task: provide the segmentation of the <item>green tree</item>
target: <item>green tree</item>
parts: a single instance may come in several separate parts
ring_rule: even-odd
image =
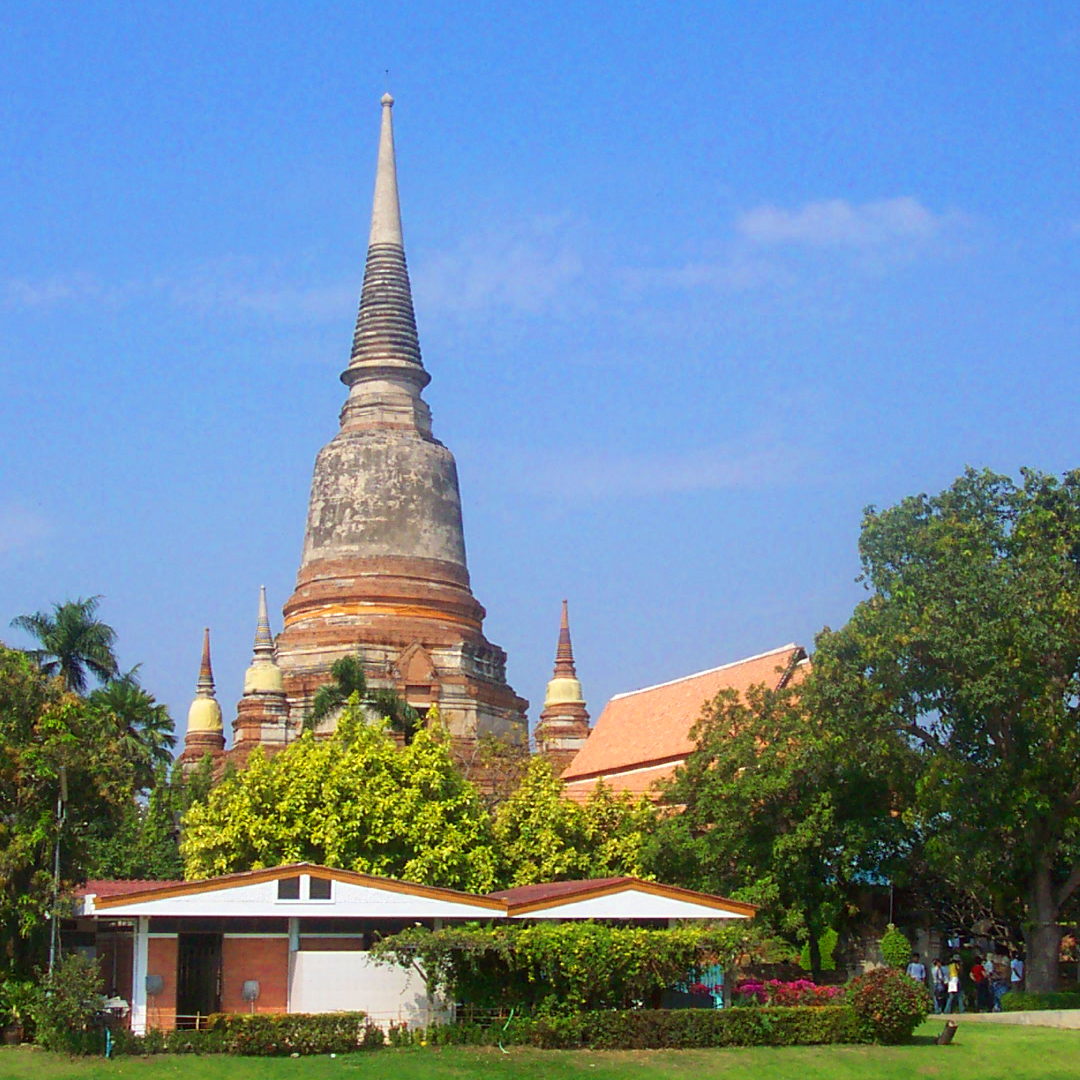
[[[133,796],[133,765],[123,754],[119,729],[114,720],[94,712],[83,699],[64,691],[59,681],[46,676],[26,653],[0,646],[0,944],[0,965],[16,976],[28,976],[44,956],[48,915],[54,911],[53,851],[60,827],[61,881],[64,886],[82,880],[90,838],[95,829],[116,825]],[[57,823],[56,806],[61,789],[61,768],[66,772],[68,794],[62,826]]]
[[[172,763],[172,751],[176,742],[173,722],[166,708],[138,683],[137,668],[108,681],[89,695],[89,703],[93,709],[113,715],[120,724],[125,754],[136,764],[136,786],[141,790],[153,786],[155,773]]]
[[[370,723],[358,693],[352,694],[332,735],[318,738],[308,733],[269,760],[257,748],[244,770],[226,778],[184,816],[181,846],[187,877],[193,878],[305,860],[327,865],[447,887],[485,892],[494,886],[496,861],[491,845],[490,820],[476,788],[464,779],[452,760],[447,734],[435,727],[420,730],[409,745],[399,748],[381,723]]]
[[[347,656],[338,659],[331,667],[331,681],[318,689],[313,700],[311,710],[304,722],[304,730],[314,730],[323,722],[342,710],[353,694],[370,710],[387,720],[390,728],[402,734],[407,743],[411,740],[420,726],[420,714],[392,690],[368,688],[362,658],[358,656]]]
[[[186,775],[180,765],[173,765],[171,771],[160,765],[148,796],[131,799],[118,823],[111,822],[93,831],[87,853],[86,876],[92,878],[171,880],[184,878],[184,866],[180,851],[181,821],[192,805],[207,798],[213,785],[212,758],[208,755]]]
[[[1019,894],[1026,908],[1027,980],[1031,990],[1055,989],[1062,914],[1080,885],[1080,470],[1058,478],[1026,470],[1020,484],[991,472],[968,470],[939,496],[913,496],[884,511],[866,510],[860,542],[863,580],[870,594],[841,631],[821,634],[814,665],[829,709],[847,718],[856,743],[863,748],[902,736],[913,749],[915,782],[907,814],[924,839],[927,858],[945,879],[980,892],[1002,910]]]
[[[537,755],[531,757],[519,786],[495,811],[493,829],[499,860],[499,879],[505,888],[546,881],[624,875],[640,876],[643,872],[640,855],[645,838],[655,826],[655,811],[645,799],[635,803],[626,795],[617,796],[600,784],[584,804],[564,798],[564,786],[545,759]]]
[[[890,813],[892,795],[887,784],[866,768],[866,756],[828,716],[812,707],[813,693],[809,683],[777,690],[755,685],[743,697],[733,690],[722,691],[705,710],[692,732],[696,747],[666,790],[666,802],[683,809],[666,817],[650,839],[645,862],[660,878],[762,905],[762,921],[778,933],[807,940],[809,964],[816,978],[822,969],[820,942],[853,883],[875,874],[900,842],[897,821]]]
[[[91,675],[103,682],[113,678],[119,673],[114,651],[115,631],[96,617],[100,596],[54,604],[53,612],[41,612],[15,617],[11,625],[32,635],[40,644],[35,653],[47,674],[60,676],[68,690],[80,694],[85,693]]]

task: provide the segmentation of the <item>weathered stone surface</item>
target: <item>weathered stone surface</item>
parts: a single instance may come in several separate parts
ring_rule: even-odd
[[[375,429],[364,431],[341,431],[319,454],[314,472],[303,556],[304,565],[315,559],[339,559],[351,556],[405,556],[466,565],[456,464],[444,445],[424,438],[414,432]]]

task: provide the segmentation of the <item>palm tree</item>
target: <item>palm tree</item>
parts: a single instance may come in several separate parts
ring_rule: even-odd
[[[314,730],[321,721],[329,717],[343,706],[354,692],[363,704],[375,710],[388,720],[390,728],[403,734],[406,742],[410,742],[420,723],[419,714],[393,690],[368,688],[361,658],[357,655],[339,658],[331,667],[332,681],[319,688],[314,697],[311,710],[304,722],[304,730]]]
[[[54,604],[53,613],[41,612],[15,617],[10,625],[28,632],[39,642],[40,648],[33,651],[43,671],[50,675],[59,675],[68,690],[80,694],[85,693],[90,673],[102,683],[118,675],[118,666],[114,652],[115,630],[95,617],[100,596],[88,598]]]
[[[89,701],[93,707],[114,716],[120,725],[122,746],[127,757],[134,763],[136,771],[136,788],[143,789],[154,786],[154,777],[159,770],[168,767],[172,761],[172,750],[175,745],[174,725],[166,707],[160,703],[140,685],[137,677],[138,665],[130,671],[110,680],[90,694]]]

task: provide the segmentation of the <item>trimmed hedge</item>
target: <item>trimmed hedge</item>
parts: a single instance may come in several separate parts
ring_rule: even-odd
[[[389,1045],[530,1045],[545,1049],[666,1049],[854,1043],[861,1041],[857,1016],[848,1005],[815,1007],[765,1007],[737,1009],[623,1010],[595,1010],[576,1014],[521,1018],[484,1025],[469,1022],[414,1029],[392,1026],[388,1035]]]
[[[227,1053],[264,1056],[271,1055],[341,1053],[384,1046],[501,1045],[529,1045],[544,1049],[673,1049],[854,1043],[869,1041],[854,1009],[847,1004],[815,1007],[766,1006],[740,1009],[599,1010],[564,1016],[522,1017],[487,1025],[470,1022],[415,1028],[392,1025],[387,1037],[361,1013],[266,1015],[214,1015],[204,1031],[150,1032],[140,1037],[118,1032],[116,1052],[129,1054],[180,1053]]]
[[[127,1032],[118,1033],[115,1052],[131,1054],[184,1053],[224,1053],[255,1056],[302,1055],[349,1052],[381,1048],[385,1042],[382,1030],[370,1021],[362,1011],[320,1014],[213,1014],[204,1030],[151,1031],[143,1036],[134,1036]]]
[[[862,1042],[858,1020],[852,1008],[842,1005],[814,1007],[765,1007],[721,1010],[645,1010],[589,1012],[572,1016],[534,1019],[528,1041],[538,1047],[556,1049],[582,1048],[599,1049],[669,1049],[762,1046],[783,1046]]]
[[[1009,990],[1001,999],[1001,1009],[1006,1012],[1034,1010],[1064,1010],[1080,1008],[1080,991],[1034,992]]]
[[[224,1033],[205,1030],[164,1030],[154,1029],[141,1036],[134,1035],[127,1028],[117,1028],[113,1033],[113,1055],[134,1055],[143,1056],[167,1053],[174,1054],[206,1054],[226,1052],[227,1048]]]

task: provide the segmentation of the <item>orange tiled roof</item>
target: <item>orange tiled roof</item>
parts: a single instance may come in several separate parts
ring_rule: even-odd
[[[807,655],[801,646],[792,643],[762,654],[651,687],[617,695],[607,703],[585,743],[562,775],[569,798],[585,798],[600,777],[615,790],[646,794],[657,780],[668,777],[693,749],[690,731],[706,704],[722,689],[730,688],[743,693],[756,683],[778,687],[788,682]]]

